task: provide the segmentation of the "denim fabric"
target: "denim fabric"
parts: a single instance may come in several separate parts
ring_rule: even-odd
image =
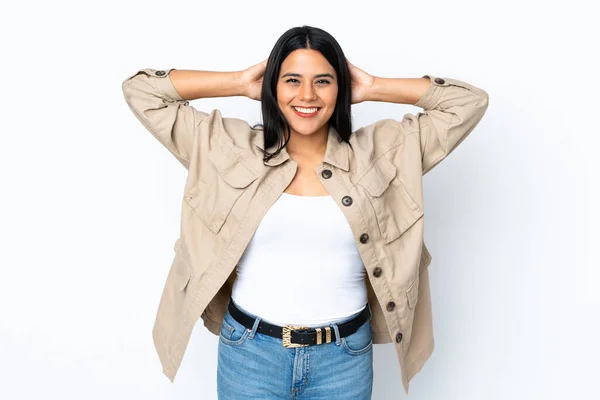
[[[239,309],[256,318],[252,329],[248,329],[236,321],[227,310],[221,326],[218,348],[217,385],[218,399],[223,400],[254,399],[298,399],[331,400],[340,399],[367,400],[371,399],[373,376],[373,359],[371,323],[371,317],[353,334],[340,339],[337,325],[353,318],[356,314],[334,324],[329,324],[336,333],[336,340],[325,344],[294,348],[283,348],[282,340],[256,332],[261,318],[248,312],[234,302]]]

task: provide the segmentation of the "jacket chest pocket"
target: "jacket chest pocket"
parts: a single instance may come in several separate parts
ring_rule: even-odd
[[[422,208],[412,197],[403,184],[397,177],[397,171],[395,165],[384,157],[380,157],[379,159],[360,180],[358,184],[364,188],[367,193],[368,202],[371,204],[384,241],[387,244],[393,241],[399,237],[422,217],[424,213]]]
[[[259,177],[257,173],[244,163],[241,154],[223,144],[219,144],[209,152],[208,157],[217,172],[213,174],[205,174],[213,177],[208,181],[202,179],[185,194],[185,199],[199,219],[214,233],[218,234],[239,198],[250,184]]]

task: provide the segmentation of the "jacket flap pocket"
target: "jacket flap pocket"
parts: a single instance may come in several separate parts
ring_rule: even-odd
[[[215,234],[218,234],[227,219],[239,197],[244,193],[244,189],[232,187],[229,183],[224,183],[224,180],[219,177],[216,181],[209,183],[201,180],[191,189],[185,193],[185,200],[190,206],[193,212],[204,224],[209,229]]]
[[[234,148],[232,143],[227,143],[225,139],[220,139],[216,144],[209,152],[208,157],[226,183],[232,187],[237,188],[245,188],[260,176],[244,161],[243,153]]]
[[[185,290],[191,278],[191,273],[185,261],[179,252],[177,250],[172,264],[172,271],[174,282],[178,291],[182,291]]]
[[[419,274],[406,290],[407,302],[408,306],[410,309],[414,309],[418,301],[419,278]]]
[[[384,157],[380,157],[378,161],[370,168],[360,180],[359,184],[364,187],[369,194],[374,197],[379,197],[387,188],[392,180],[397,175],[396,167]]]
[[[194,186],[185,193],[185,199],[193,211],[214,234],[218,234],[228,218],[237,201],[251,183],[256,180],[259,176],[248,164],[242,152],[234,147],[234,145],[221,138],[217,140],[213,147],[208,153],[208,158],[214,166],[216,171],[207,171],[205,176],[201,177]]]
[[[372,205],[378,225],[385,243],[387,244],[397,239],[421,218],[424,214],[421,206],[415,201],[397,175],[396,166],[390,161],[384,157],[380,157],[370,170],[362,177],[358,183],[365,189],[369,196],[368,200]]]
[[[424,214],[423,210],[412,198],[406,189],[400,181],[398,181],[398,186],[397,190],[399,190],[401,194],[401,202],[399,203],[399,207],[396,212],[397,217],[396,220],[401,235],[403,233],[415,224]]]

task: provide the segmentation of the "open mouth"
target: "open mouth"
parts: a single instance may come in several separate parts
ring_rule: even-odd
[[[317,115],[321,107],[310,107],[312,108],[298,107],[292,106],[293,109],[297,115],[303,118],[309,118],[314,116]]]

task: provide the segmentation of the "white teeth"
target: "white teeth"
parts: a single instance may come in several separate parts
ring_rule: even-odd
[[[311,114],[314,113],[319,109],[317,108],[308,108],[292,107],[299,112],[307,114]]]

